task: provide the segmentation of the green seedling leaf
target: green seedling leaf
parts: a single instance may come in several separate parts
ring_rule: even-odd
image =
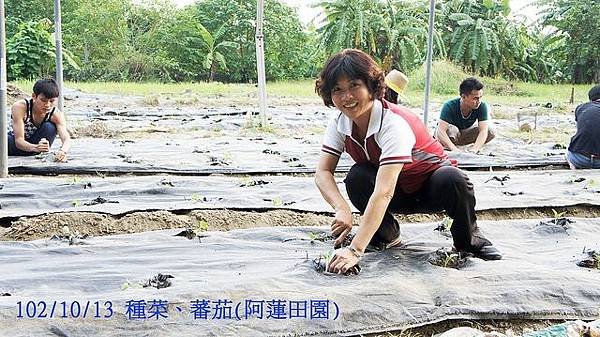
[[[72,204],[74,207],[78,207],[81,206],[81,201],[78,199],[74,199],[73,201],[72,199]]]
[[[280,197],[278,196],[276,197],[272,200],[273,205],[276,206],[282,206],[283,203]]]
[[[593,179],[588,179],[588,181],[585,187],[585,189],[594,189],[598,187],[598,183]]]
[[[71,185],[75,185],[80,183],[80,181],[81,181],[79,177],[72,177],[67,179],[67,184]]]
[[[192,194],[191,199],[191,201],[195,203],[198,202],[202,201],[202,197],[200,195],[196,194]]]
[[[240,186],[247,187],[251,185],[252,184],[252,180],[250,176],[246,176],[240,179]]]
[[[207,221],[203,220],[200,220],[196,225],[194,229],[194,233],[197,235],[202,232],[208,231],[209,225]]]
[[[318,233],[310,232],[308,235],[309,239],[312,241],[318,240],[317,239],[321,236]]]
[[[126,281],[121,285],[120,289],[123,291],[130,288],[132,284],[131,283],[128,279],[127,281]]]
[[[567,212],[565,211],[558,213],[560,212],[558,212],[554,209],[552,209],[553,215],[554,218],[557,219],[561,218],[565,216]]]

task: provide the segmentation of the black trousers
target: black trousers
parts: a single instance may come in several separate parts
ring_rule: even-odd
[[[56,126],[53,122],[45,121],[40,126],[26,141],[32,144],[38,144],[42,138],[46,138],[48,141],[51,147],[56,137],[57,130]],[[18,149],[16,146],[14,135],[8,135],[8,156],[30,156],[38,154],[37,152],[29,152]]]
[[[418,191],[410,194],[404,193],[397,185],[393,197],[378,229],[372,239],[370,244],[379,245],[388,243],[397,238],[400,233],[399,225],[391,213],[413,214],[418,213],[427,213],[445,211],[454,220],[451,228],[455,249],[463,251],[478,251],[482,246],[492,244],[479,231],[476,221],[475,206],[476,201],[472,184],[464,172],[454,166],[444,166],[433,172]],[[378,167],[367,162],[353,165],[345,180],[347,193],[353,205],[363,214],[375,187],[375,183]]]

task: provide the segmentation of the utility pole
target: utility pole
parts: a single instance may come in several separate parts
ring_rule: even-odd
[[[264,0],[257,0],[256,34],[255,38],[256,44],[256,52],[257,68],[258,80],[259,98],[259,102],[261,121],[261,126],[265,128],[267,124],[266,109],[266,81],[264,59],[264,37],[263,32],[264,10]]]
[[[0,178],[6,178],[8,175],[8,150],[7,127],[7,73],[5,41],[5,23],[4,0],[0,0]]]
[[[426,68],[425,87],[424,110],[424,123],[426,127],[428,120],[429,105],[429,101],[431,82],[431,78],[433,51],[433,33],[434,29],[435,7],[435,0],[430,0],[429,15],[428,45],[427,53]]]
[[[59,94],[58,107],[60,111],[63,111],[64,102],[63,85],[63,76],[62,43],[61,13],[61,5],[60,0],[54,0],[54,11],[55,31],[56,65],[56,79],[59,89]]]

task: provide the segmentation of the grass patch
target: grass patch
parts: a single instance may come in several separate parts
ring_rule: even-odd
[[[435,61],[432,66],[431,97],[433,101],[443,101],[459,96],[458,88],[461,81],[470,76],[474,76],[480,79],[484,84],[484,101],[492,104],[525,105],[535,103],[544,104],[549,102],[556,106],[560,104],[566,106],[569,101],[572,87],[575,87],[574,96],[575,105],[588,101],[587,94],[592,85],[588,84],[577,85],[565,84],[548,84],[530,83],[478,76],[464,72],[461,68],[447,61]],[[424,99],[425,77],[425,66],[410,73],[410,81],[406,95],[412,104],[421,105]]]
[[[240,103],[257,104],[258,85],[248,83],[193,82],[171,83],[145,82],[76,82],[66,81],[64,85],[69,88],[76,89],[89,93],[142,96],[142,100],[149,105],[155,105],[167,100],[184,105],[199,104],[209,98],[237,102],[242,99]],[[572,87],[576,88],[574,94],[575,105],[588,101],[587,94],[592,85],[548,84],[528,83],[497,78],[479,77],[485,83],[484,100],[490,104],[517,105],[543,104],[550,103],[570,111],[569,101]],[[267,82],[267,100],[279,104],[321,103],[320,99],[314,91],[314,79]],[[459,67],[447,61],[437,61],[433,63],[431,101],[442,102],[448,99],[458,97],[458,86],[463,79],[472,75],[465,72]],[[410,82],[405,94],[411,105],[422,106],[424,98],[425,76],[425,66],[409,73]],[[15,85],[26,93],[31,91],[33,81],[15,81]]]

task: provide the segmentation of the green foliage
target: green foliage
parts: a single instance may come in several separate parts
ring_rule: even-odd
[[[122,0],[105,0],[101,2],[82,0],[76,0],[71,11],[62,15],[63,25],[63,38],[65,45],[75,54],[82,65],[80,71],[66,71],[66,77],[72,77],[78,80],[98,79],[107,80],[120,80],[127,79],[128,69],[123,67],[123,59],[129,59],[128,46],[128,33],[126,15],[129,10],[129,4]]]
[[[256,66],[255,32],[254,19],[256,15],[256,1],[244,0],[236,1],[207,0],[198,2],[195,6],[195,15],[203,26],[209,31],[214,32],[222,29],[221,40],[236,43],[236,48],[228,53],[227,65],[229,70],[227,74],[216,74],[215,79],[238,82],[249,82],[257,78]],[[302,78],[314,72],[311,61],[317,57],[316,45],[308,43],[310,39],[308,33],[304,32],[297,15],[293,9],[276,0],[266,0],[264,8],[265,69],[267,79],[277,79]]]
[[[381,28],[386,27],[383,4],[378,1],[372,0],[357,0],[353,1],[339,0],[326,0],[319,4],[322,8],[325,15],[324,24],[318,31],[321,35],[321,45],[328,55],[345,48],[354,48],[361,49],[372,55],[377,56],[379,43],[378,39]]]
[[[505,14],[507,10],[504,4],[494,0],[482,2],[473,0],[467,1],[450,0],[442,3],[442,23],[444,30],[443,34],[449,50],[450,59],[462,65],[471,72],[480,74],[495,75],[500,72],[503,58],[514,51],[514,36],[508,36],[515,32]]]
[[[458,95],[458,85],[468,74],[464,72],[456,65],[447,61],[435,61],[432,66],[431,91],[437,94],[444,95]],[[411,73],[409,73],[410,81],[410,87],[419,90],[423,90],[425,86],[425,68],[424,65]]]
[[[429,8],[425,1],[391,0],[387,2],[386,12],[388,15],[384,21],[385,24],[384,29],[385,33],[382,53],[383,67],[386,71],[393,67],[402,71],[409,72],[419,66],[425,61],[427,48]],[[444,57],[446,52],[444,43],[438,30],[434,30],[434,56]]]
[[[55,52],[51,32],[50,34],[51,23],[48,19],[44,19],[37,22],[25,22],[20,24],[15,35],[8,39],[7,44],[7,70],[9,80],[20,79],[31,79],[49,75],[54,66],[55,60]]]
[[[29,0],[25,1],[21,0],[4,0],[6,24],[6,34],[7,38],[15,35],[20,24],[28,22],[38,22],[43,19],[51,20],[53,17],[53,0]]]
[[[598,20],[598,13],[600,13],[600,1],[578,0],[539,0],[535,2],[543,8],[542,13],[541,23],[546,26],[553,28],[568,40],[563,51],[566,57],[566,70],[572,83],[581,83],[600,82],[600,43],[600,20]]]
[[[63,46],[66,61],[65,78],[75,80],[180,82],[193,81],[255,82],[256,76],[255,28],[256,0],[199,0],[193,5],[177,9],[170,0],[70,0],[62,2]],[[586,0],[540,0],[535,4],[543,9],[541,20],[533,25],[525,25],[510,15],[509,0],[437,0],[434,37],[434,57],[438,59],[448,58],[470,74],[545,83],[587,83],[600,81],[600,46],[595,42],[600,40],[599,2]],[[304,30],[294,9],[277,0],[267,0],[265,4],[264,42],[266,75],[269,80],[303,79],[316,76],[327,57],[343,48],[360,48],[373,55],[386,71],[393,67],[408,73],[420,68],[426,57],[429,7],[427,0],[323,0],[319,4],[325,15],[317,30],[313,25]],[[53,0],[6,0],[8,51],[8,74],[10,79],[31,79],[52,74],[54,61],[54,51],[52,34]],[[454,93],[455,82],[441,91]]]

